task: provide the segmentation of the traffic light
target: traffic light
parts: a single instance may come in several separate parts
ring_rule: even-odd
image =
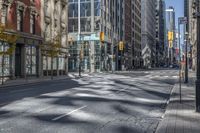
[[[103,42],[105,41],[105,37],[104,32],[100,32],[100,41]]]
[[[124,47],[124,45],[123,41],[120,41],[119,44],[119,50],[122,51],[123,51]]]
[[[174,40],[174,36],[173,32],[168,32],[168,41],[173,41]]]

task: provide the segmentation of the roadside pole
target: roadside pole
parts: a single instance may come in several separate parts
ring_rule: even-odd
[[[82,44],[81,39],[81,28],[80,15],[80,7],[81,9],[80,4],[80,0],[78,0],[78,35],[77,44],[79,45],[78,48],[80,47],[79,58],[79,77],[81,77],[81,56],[82,52],[81,54],[82,50],[82,48],[81,44],[82,46],[81,42]]]
[[[188,83],[188,55],[187,53],[188,49],[187,51],[188,43],[188,34],[186,31],[185,36],[185,79],[184,83]]]
[[[181,50],[180,37],[181,37],[180,34],[180,25],[183,24],[187,24],[187,20],[188,22],[187,17],[179,17],[178,20],[178,32],[179,36],[178,34],[179,42],[179,84],[180,98],[180,104],[182,101],[182,96],[181,92],[182,94],[181,85],[182,84],[181,81],[182,83],[181,79],[182,81],[181,74],[182,76],[181,69],[181,65],[182,67],[181,62]]]
[[[196,20],[197,28],[195,29],[197,29],[196,33],[197,41],[197,63],[196,78],[196,83],[195,81],[196,88],[196,92],[195,96],[196,95],[195,99],[196,103],[196,112],[200,113],[200,1],[198,0],[194,0],[193,3],[193,10],[194,8],[193,16]]]
[[[181,80],[181,52],[180,39],[180,18],[178,18],[178,31],[179,45],[179,86],[180,100],[180,104],[182,101],[182,99],[181,94],[182,96],[181,91],[181,83],[182,85]]]

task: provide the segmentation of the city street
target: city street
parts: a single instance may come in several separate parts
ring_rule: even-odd
[[[41,82],[33,85],[28,85],[9,87],[0,89],[0,132],[5,133],[144,133],[142,132],[151,133],[155,132],[159,122],[162,120],[173,85],[178,81],[178,70],[152,70],[150,71],[119,72],[114,74],[106,73],[90,74],[81,78],[71,78],[63,80]]]

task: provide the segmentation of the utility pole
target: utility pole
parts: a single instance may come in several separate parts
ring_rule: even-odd
[[[197,31],[197,73],[196,88],[196,111],[199,112],[200,112],[200,9],[199,0],[197,0],[198,4],[197,2],[197,14],[198,12],[197,19],[197,29],[196,27]]]
[[[188,83],[188,53],[187,55],[188,49],[187,51],[188,43],[188,34],[186,31],[185,36],[185,79],[184,83]]]
[[[179,46],[179,87],[180,99],[180,104],[181,102],[181,98],[182,100],[181,95],[181,50],[180,37],[180,19],[182,18],[178,18],[178,32]]]
[[[200,7],[199,3],[200,4],[199,0],[195,0],[193,3],[194,12],[193,14],[195,19],[196,17],[197,23],[196,21],[197,26],[196,30],[197,30],[196,34],[197,38],[197,64],[196,77],[197,77],[196,81],[195,85],[196,83],[196,112],[200,112],[200,9],[199,5]]]
[[[180,33],[180,25],[182,24],[186,24],[188,20],[187,19],[186,17],[179,17],[178,20],[178,31],[179,45],[179,86],[180,100],[180,104],[182,100],[181,93],[181,46],[180,41],[181,43],[180,38],[181,38]]]
[[[82,55],[81,51],[82,53],[82,47],[80,46],[81,44],[81,28],[80,15],[80,0],[78,0],[78,36],[77,43],[79,46],[78,47],[80,48],[79,57],[79,77],[81,77],[81,60],[82,62],[81,58],[81,53]]]

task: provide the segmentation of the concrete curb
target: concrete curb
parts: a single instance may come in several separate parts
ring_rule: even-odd
[[[169,98],[166,103],[166,107],[164,113],[161,118],[161,121],[158,122],[156,129],[154,133],[157,133],[160,123],[161,125],[164,118],[165,118],[167,109],[173,95],[173,93],[178,83],[177,83],[175,84],[171,87],[170,95]]]
[[[11,87],[15,86],[19,87],[19,86],[34,85],[39,84],[44,82],[57,81],[61,80],[74,79],[83,78],[87,76],[84,75],[80,77],[76,75],[78,74],[71,74],[62,78],[56,78],[58,79],[54,78],[52,81],[50,78],[46,79],[45,78],[41,78],[41,80],[36,79],[36,81],[34,81],[28,80],[26,83],[26,81],[22,83],[10,84],[8,84],[0,85],[0,89],[10,88]]]
[[[39,84],[44,82],[57,81],[62,80],[71,79],[73,78],[68,77],[61,79],[56,79],[50,80],[52,79],[44,80],[40,80],[32,82],[31,81],[30,79],[29,82],[18,83],[14,84],[10,84],[0,85],[0,89],[10,88],[11,87],[15,86],[19,87],[20,86],[33,85]]]

